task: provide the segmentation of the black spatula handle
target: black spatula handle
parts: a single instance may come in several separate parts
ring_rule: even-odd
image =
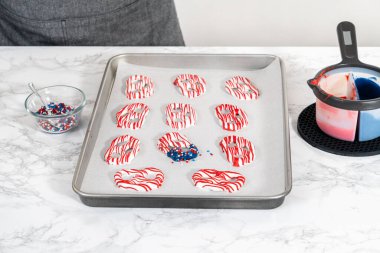
[[[342,61],[343,64],[357,63],[361,63],[360,62],[358,58],[357,43],[356,38],[355,27],[351,22],[345,21],[340,23],[339,23],[337,27],[337,32],[339,43],[341,53]]]

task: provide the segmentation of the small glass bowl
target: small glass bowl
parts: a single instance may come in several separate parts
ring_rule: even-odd
[[[33,117],[35,119],[36,127],[43,132],[56,134],[57,133],[64,133],[78,126],[80,121],[82,109],[84,108],[86,101],[85,94],[79,89],[71,86],[61,85],[56,85],[43,88],[37,90],[46,103],[54,102],[55,104],[64,103],[65,105],[73,107],[73,110],[64,115],[41,115],[36,112],[43,106],[41,101],[37,95],[33,93],[28,96],[25,101],[25,108]]]

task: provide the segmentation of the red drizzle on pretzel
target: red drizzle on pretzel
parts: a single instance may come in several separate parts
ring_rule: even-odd
[[[178,130],[189,127],[195,125],[196,117],[196,112],[194,108],[189,104],[176,103],[172,103],[167,105],[166,110],[166,123],[171,127]]]
[[[116,115],[117,123],[117,127],[121,128],[140,129],[144,123],[146,117],[149,112],[149,107],[146,105],[142,103],[132,103],[134,104],[129,104],[123,107]]]
[[[254,159],[254,146],[251,141],[243,137],[234,136],[234,135],[232,136],[227,136],[222,139],[219,144],[222,150],[225,154],[227,159],[233,166],[238,167],[242,166],[243,165],[250,164]]]
[[[167,133],[160,138],[158,142],[158,149],[162,152],[166,154],[172,149],[175,148],[186,148],[190,147],[191,144],[189,140],[184,136],[177,132],[169,132],[171,133]]]
[[[192,179],[195,186],[202,189],[207,189],[213,191],[221,191],[234,192],[239,190],[244,185],[246,178],[241,174],[236,172],[230,171],[220,171],[213,169],[201,169],[192,175]]]
[[[111,165],[121,165],[128,164],[132,161],[139,151],[140,149],[140,145],[139,147],[140,142],[138,139],[132,136],[128,135],[124,135],[118,137],[113,140],[110,146],[107,150],[104,157],[106,162]]]
[[[193,74],[182,74],[178,76],[177,77],[174,82],[174,85],[180,88],[180,90],[181,94],[189,98],[194,98],[199,96],[205,93],[206,89],[206,83],[205,79],[197,75]]]
[[[239,130],[248,125],[248,119],[246,113],[241,109],[234,105],[228,104],[220,104],[215,108],[216,114],[217,118],[218,117],[223,129],[226,130],[231,131],[235,131]]]
[[[146,192],[150,191],[155,190],[162,186],[164,179],[164,175],[162,171],[156,168],[150,167],[141,170],[133,169],[123,169],[115,173],[114,178],[116,185],[120,188],[138,191],[141,192]]]
[[[126,97],[131,100],[134,99],[141,99],[150,97],[153,93],[154,86],[153,81],[149,77],[142,75],[131,75],[126,82]]]
[[[259,91],[258,90],[252,83],[248,78],[240,76],[236,76],[226,81],[225,86],[226,91],[231,95],[241,100],[248,100],[257,99],[259,95]]]

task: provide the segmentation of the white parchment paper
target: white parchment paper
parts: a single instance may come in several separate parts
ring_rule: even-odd
[[[247,71],[209,68],[210,69],[190,68],[175,68],[146,66],[142,64],[119,63],[114,85],[97,140],[81,185],[81,191],[93,194],[111,194],[179,197],[183,196],[194,197],[244,196],[248,197],[269,196],[283,193],[285,189],[285,166],[283,96],[283,92],[280,62],[276,58],[270,65],[263,69]],[[202,154],[195,162],[183,163],[172,163],[171,159],[157,149],[156,145],[159,138],[164,134],[171,131],[176,131],[165,124],[165,108],[167,104],[174,102],[189,103],[196,109],[198,117],[196,126],[178,131],[189,138],[200,150]],[[193,186],[191,178],[192,174],[201,168],[214,168],[220,170],[231,170],[241,172],[246,178],[246,183],[240,191],[232,193],[203,191]],[[134,168],[141,169],[150,166],[157,167],[165,173],[165,180],[163,186],[155,191],[144,193],[116,188],[113,179],[114,173],[123,168]],[[255,159],[252,164],[237,168],[228,163],[219,146],[219,142],[223,137],[232,134],[242,136],[252,141],[256,148]],[[141,151],[129,165],[118,166],[108,165],[104,160],[104,154],[113,139],[122,134],[129,134],[141,140]],[[223,130],[218,122],[214,109],[219,103],[229,103],[237,105],[248,114],[249,126],[235,133]],[[143,102],[149,106],[150,110],[142,129],[136,130],[116,128],[116,112],[126,104],[136,102]],[[224,89],[224,82],[236,74],[249,77],[260,91],[260,96],[258,100],[246,101],[238,100],[227,93]],[[205,94],[192,100],[181,95],[177,87],[172,84],[177,74],[192,73],[202,75],[207,80],[207,89]],[[151,77],[155,84],[154,95],[149,98],[140,100],[128,100],[125,95],[125,81],[131,74],[143,74]]]

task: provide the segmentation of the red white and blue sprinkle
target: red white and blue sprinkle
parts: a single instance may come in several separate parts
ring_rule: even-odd
[[[79,121],[78,114],[74,114],[66,117],[59,118],[39,119],[38,122],[39,125],[44,131],[52,133],[60,133],[65,132],[69,130],[77,125]],[[46,116],[69,115],[73,110],[74,112],[74,107],[67,105],[63,103],[57,103],[51,102],[46,106],[42,106],[37,112],[37,114]]]

